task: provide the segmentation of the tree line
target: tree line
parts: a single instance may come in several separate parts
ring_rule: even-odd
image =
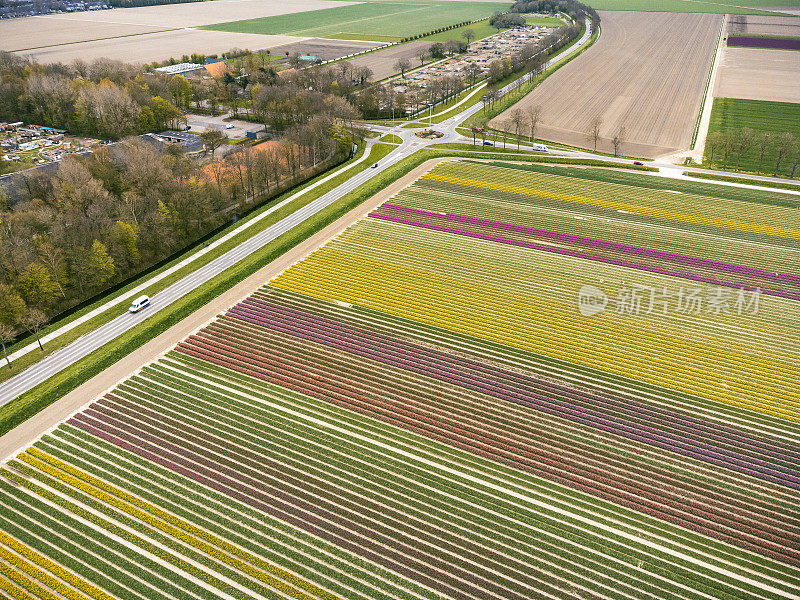
[[[72,133],[113,140],[140,133],[162,131],[183,116],[179,106],[187,104],[193,94],[191,85],[184,77],[146,76],[136,67],[121,62],[102,59],[89,62],[77,60],[68,65],[58,63],[43,65],[7,52],[0,52],[0,121],[23,121],[67,130]]]
[[[722,131],[715,131],[708,134],[705,147],[705,160],[709,165],[716,164],[727,170],[729,166],[734,166],[737,172],[743,164],[747,170],[755,170],[759,175],[765,167],[771,168],[774,176],[778,176],[782,168],[794,179],[800,160],[800,140],[791,132],[776,133],[756,131],[748,127],[737,129],[729,129]]]
[[[600,21],[599,15],[595,9],[589,6],[575,0],[518,0],[511,6],[511,12],[516,13],[541,13],[545,14],[561,12],[567,14],[575,23],[581,23],[588,18],[595,27]]]
[[[363,135],[354,122],[362,116],[345,96],[355,84],[340,79],[331,70],[313,69],[283,78],[261,67],[252,69],[245,82],[239,77],[231,93],[252,118],[262,122],[279,140],[256,146],[239,145],[221,158],[217,149],[227,147],[224,131],[211,130],[201,134],[209,154],[198,159],[189,158],[179,144],[164,145],[146,136],[130,136],[117,143],[97,147],[86,157],[70,155],[50,169],[33,169],[16,173],[0,194],[0,341],[26,330],[39,332],[33,325],[88,299],[115,284],[136,275],[231,220],[233,216],[349,156],[353,144]],[[110,61],[44,67],[28,62],[31,73],[22,74],[15,57],[0,57],[12,76],[0,79],[0,96],[10,99],[21,90],[8,117],[45,124],[78,126],[75,105],[90,99],[80,91],[99,88],[110,97],[142,83],[131,67]],[[178,113],[208,81],[193,82],[188,89],[181,78],[147,79],[148,96],[156,84]],[[127,133],[138,133],[136,127],[124,128],[136,111],[116,97],[106,108],[109,121]],[[4,112],[10,108],[0,100]]]

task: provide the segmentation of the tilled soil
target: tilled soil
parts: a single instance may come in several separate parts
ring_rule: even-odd
[[[542,121],[537,130],[537,138],[593,149],[595,144],[588,136],[596,117],[602,120],[597,151],[613,153],[612,137],[625,127],[621,152],[627,155],[657,157],[689,147],[698,115],[722,20],[722,15],[601,11],[601,35],[595,45],[560,69],[514,106],[491,121],[492,127],[514,129],[510,123],[504,126],[511,110],[542,106]]]

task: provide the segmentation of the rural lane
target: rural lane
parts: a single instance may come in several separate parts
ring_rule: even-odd
[[[424,144],[425,140],[412,141],[410,130],[406,130],[406,141],[389,153],[377,168],[369,168],[356,174],[345,182],[193,272],[174,283],[152,297],[151,308],[136,314],[124,313],[43,359],[0,385],[0,407],[12,400],[140,323],[155,312],[168,306],[302,222],[369,180],[396,162],[405,158]],[[286,199],[282,205],[308,192],[307,188]],[[364,153],[365,158],[369,153],[369,146]],[[153,284],[151,279],[146,284]]]

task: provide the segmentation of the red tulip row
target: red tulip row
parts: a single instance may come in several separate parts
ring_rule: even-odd
[[[488,591],[499,597],[528,600],[519,584],[470,562],[469,558],[486,561],[478,555],[471,557],[468,550],[434,538],[434,532],[422,522],[415,525],[428,531],[421,531],[403,521],[403,515],[393,515],[383,506],[370,507],[363,499],[344,499],[345,490],[311,492],[310,478],[291,478],[285,466],[278,464],[271,467],[265,455],[246,457],[241,447],[215,446],[207,432],[197,431],[194,436],[185,425],[168,426],[163,417],[157,415],[145,416],[131,406],[124,408],[109,399],[93,405],[76,417],[79,421],[105,431],[116,432],[117,436],[149,451],[167,458],[193,472],[223,474],[233,488],[263,500],[287,514],[301,515],[318,524],[326,522],[342,538],[385,555],[390,562],[379,563],[392,569],[401,563],[413,569],[415,580],[428,585],[435,580],[446,590],[481,596]]]
[[[305,362],[298,356],[285,356],[279,345],[265,347],[260,351],[245,344],[208,339],[203,334],[191,338],[180,346],[191,355],[204,357],[219,364],[257,375],[279,385],[317,397],[452,444],[475,453],[537,474],[672,522],[787,562],[797,559],[786,549],[796,534],[742,517],[731,520],[725,510],[691,506],[681,499],[681,492],[676,488],[672,493],[673,500],[657,485],[645,482],[627,485],[623,477],[609,478],[602,468],[588,468],[577,460],[571,461],[537,447],[536,452],[507,443],[507,436],[488,435],[464,420],[453,421],[424,409],[411,410],[407,406],[408,398],[384,389],[375,380],[361,386],[354,384],[357,373],[337,365],[335,372],[322,365]]]

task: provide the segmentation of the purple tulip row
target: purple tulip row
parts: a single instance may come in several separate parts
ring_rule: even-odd
[[[468,216],[449,213],[442,213],[385,203],[369,216],[378,216],[382,215],[393,216],[391,212],[407,213],[432,217],[443,220],[487,226],[497,229],[519,232],[530,236],[578,243],[586,246],[622,250],[634,254],[666,259],[671,261],[700,266],[714,267],[721,270],[768,278],[777,281],[786,281],[800,284],[800,275],[777,273],[762,269],[658,250],[644,248],[621,243],[613,242],[529,227]]]
[[[574,444],[559,448],[560,440],[549,440],[537,431],[493,418],[486,418],[467,403],[449,406],[442,397],[433,398],[419,391],[384,382],[385,374],[372,374],[369,362],[321,346],[302,344],[303,348],[295,350],[299,340],[287,345],[291,338],[261,335],[250,329],[238,337],[227,327],[212,325],[192,338],[192,349],[237,368],[241,365],[260,371],[262,378],[276,378],[275,383],[386,420],[390,420],[407,428],[410,424],[426,435],[443,431],[447,442],[502,462],[633,507],[658,517],[679,519],[682,526],[701,525],[727,533],[748,534],[780,544],[800,543],[800,527],[794,530],[783,522],[783,516],[771,511],[768,516],[757,512],[748,516],[754,507],[738,505],[744,510],[736,510],[726,495],[724,503],[718,499],[717,493],[697,488],[690,483],[677,486],[674,477],[664,477],[658,468],[620,468],[618,463],[598,460],[598,455],[580,456],[574,452]],[[779,527],[768,525],[768,520]]]
[[[264,379],[273,383],[407,429],[513,467],[520,468],[659,518],[785,562],[800,564],[800,556],[785,548],[800,543],[800,535],[793,535],[789,529],[780,529],[739,517],[731,521],[725,512],[708,513],[708,507],[693,506],[687,497],[678,493],[673,501],[669,501],[662,486],[651,483],[628,485],[618,477],[605,476],[601,471],[590,472],[585,466],[557,457],[548,464],[542,455],[525,451],[489,434],[471,431],[468,423],[447,424],[446,420],[410,410],[410,401],[405,407],[398,395],[392,405],[380,399],[378,386],[363,388],[356,387],[348,377],[337,378],[334,372],[326,372],[317,365],[304,364],[298,356],[283,359],[280,345],[262,351],[245,349],[246,345],[206,337],[202,332],[183,343],[181,350],[193,356]]]
[[[460,228],[455,228],[406,218],[375,213],[369,215],[374,218],[449,233],[510,245],[528,248],[630,268],[706,283],[711,285],[753,291],[758,289],[761,293],[791,299],[800,300],[800,285],[789,283],[782,284],[788,289],[774,287],[774,283],[753,281],[753,276],[747,276],[747,280],[732,281],[731,279],[721,279],[711,275],[705,275],[696,271],[677,270],[669,264],[649,264],[643,260],[629,260],[622,258],[563,247],[496,236]]]
[[[315,323],[314,317],[300,312],[250,299],[231,310],[230,315],[306,339],[310,339],[419,373],[428,375],[529,406],[601,429],[799,489],[800,483],[797,467],[797,448],[786,448],[789,456],[777,449],[768,447],[773,443],[729,427],[726,432],[720,432],[717,425],[709,423],[701,428],[696,418],[642,403],[633,406],[629,400],[586,393],[441,352],[405,343],[399,340],[323,320]],[[735,451],[722,448],[722,443],[712,444],[699,440],[712,440],[716,438],[719,442],[734,443]],[[665,431],[658,421],[668,425],[671,431]],[[742,441],[738,444],[731,433]]]
[[[381,393],[398,409],[420,409],[465,428],[484,434],[500,429],[504,432],[499,439],[523,451],[536,451],[542,456],[554,456],[557,464],[576,456],[580,466],[600,465],[598,473],[618,476],[634,485],[658,485],[660,490],[675,489],[683,505],[712,504],[730,514],[744,515],[753,514],[760,522],[766,519],[782,525],[789,516],[784,509],[777,509],[773,504],[718,488],[715,484],[709,486],[683,473],[661,468],[683,464],[679,457],[663,452],[657,467],[650,463],[621,456],[614,448],[625,449],[638,455],[637,447],[613,436],[606,436],[606,449],[562,435],[561,419],[538,412],[521,410],[509,411],[505,401],[491,397],[479,400],[476,396],[462,394],[459,388],[430,388],[424,379],[410,378],[405,371],[394,366],[384,365],[323,344],[300,339],[269,328],[246,326],[236,318],[223,316],[195,336],[194,342],[219,354],[232,357],[253,366],[268,368],[271,374],[282,368],[329,381],[338,381],[340,386],[360,396]],[[739,479],[737,486],[762,488],[761,483]],[[713,469],[721,476],[726,469]],[[586,432],[587,440],[595,436]],[[800,511],[795,516],[800,523]],[[800,524],[795,532],[800,535]]]
[[[796,37],[779,37],[775,38],[758,36],[734,35],[728,37],[727,45],[733,47],[764,48],[788,50],[800,50],[800,38]]]
[[[387,506],[380,511],[371,510],[366,502],[348,504],[339,494],[345,491],[337,488],[335,494],[326,496],[337,502],[292,487],[286,483],[287,477],[278,469],[275,478],[264,477],[263,464],[233,456],[241,449],[216,455],[207,449],[201,438],[196,443],[165,433],[166,428],[156,423],[149,427],[138,413],[135,420],[116,410],[118,406],[107,401],[100,406],[96,404],[73,418],[70,423],[215,489],[345,548],[358,555],[400,572],[408,577],[448,595],[483,597],[490,591],[493,597],[526,600],[525,596],[499,583],[497,574],[490,578],[481,575],[483,568],[470,565],[466,558],[473,551],[438,541],[444,548],[437,548],[424,531],[414,531],[411,526],[389,519]]]

